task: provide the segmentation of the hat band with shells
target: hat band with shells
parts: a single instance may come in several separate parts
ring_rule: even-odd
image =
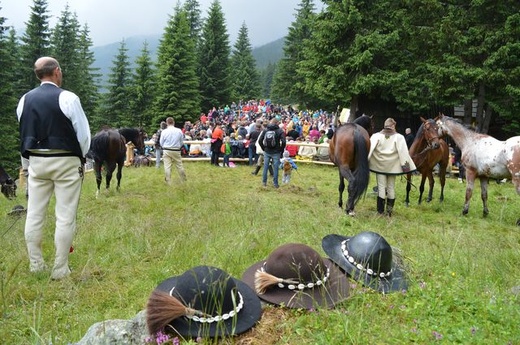
[[[392,273],[392,269],[388,272],[376,272],[367,265],[366,269],[361,263],[356,262],[354,257],[350,256],[347,247],[347,242],[350,240],[348,239],[341,242],[341,247],[343,254],[347,260],[359,270],[365,272],[369,275],[381,278],[385,278],[390,276]]]
[[[221,315],[211,316],[201,311],[194,309],[188,307],[185,317],[196,322],[203,323],[210,323],[223,321],[232,318],[238,314],[244,305],[244,301],[241,293],[237,291],[239,299],[238,305],[236,302],[236,297],[231,290],[231,297],[235,308],[229,312]],[[170,291],[171,296],[175,287]]]
[[[325,276],[315,282],[302,283],[296,280],[290,279],[286,279],[275,277],[278,281],[277,286],[280,288],[286,288],[290,290],[298,290],[311,289],[317,286],[324,285],[327,281],[330,274],[330,270],[327,266],[327,270]],[[265,273],[265,262],[264,265],[259,272]]]

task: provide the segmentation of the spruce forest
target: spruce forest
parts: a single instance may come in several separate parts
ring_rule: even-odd
[[[24,93],[38,85],[33,69],[34,60],[47,54],[57,58],[63,70],[63,88],[73,91],[80,97],[94,133],[104,124],[112,127],[137,126],[153,131],[165,117],[174,115],[177,124],[198,119],[201,113],[241,100],[269,98],[273,103],[296,106],[300,109],[324,109],[331,112],[344,107],[378,117],[390,115],[403,119],[434,116],[441,110],[449,114],[456,105],[464,105],[464,122],[475,126],[478,131],[496,135],[492,128],[499,128],[498,136],[510,136],[520,131],[520,4],[517,0],[445,1],[434,0],[400,1],[381,0],[368,2],[353,0],[324,0],[324,10],[317,12],[314,0],[301,0],[284,42],[282,59],[261,69],[256,66],[245,23],[240,29],[236,42],[230,42],[222,9],[218,0],[214,1],[206,13],[202,13],[197,0],[178,2],[164,28],[155,62],[145,42],[136,61],[130,62],[124,40],[120,44],[105,85],[100,85],[101,73],[95,68],[88,23],[80,23],[71,4],[64,7],[54,27],[50,27],[46,0],[34,0],[24,33],[20,34],[6,26],[0,3],[0,114],[2,125],[0,129],[0,162],[14,176],[20,164],[18,148],[18,127],[15,110],[18,100]]]

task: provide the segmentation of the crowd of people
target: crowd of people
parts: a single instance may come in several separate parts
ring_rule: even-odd
[[[248,164],[252,166],[257,164],[259,157],[257,141],[261,133],[272,119],[276,119],[287,140],[286,148],[290,157],[300,160],[328,160],[328,142],[332,136],[334,130],[333,121],[333,114],[322,110],[314,111],[297,111],[290,107],[275,106],[267,101],[259,100],[252,100],[221,108],[213,108],[207,113],[202,113],[196,122],[186,121],[182,128],[185,143],[181,149],[181,157],[210,157],[211,165],[228,167],[230,158],[248,159]],[[144,153],[156,157],[156,166],[160,167],[160,161],[163,153],[158,143],[164,124],[163,122],[160,128],[152,135]],[[295,143],[316,144],[314,145],[295,145]],[[225,149],[220,148],[225,144]]]

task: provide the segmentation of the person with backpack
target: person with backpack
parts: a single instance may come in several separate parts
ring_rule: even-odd
[[[279,121],[277,118],[273,118],[261,134],[258,140],[260,146],[264,152],[264,165],[262,179],[262,183],[265,188],[267,185],[267,177],[270,163],[272,162],[273,170],[273,184],[275,188],[279,188],[278,176],[281,154],[284,152],[286,144],[286,139],[284,131],[279,126]]]

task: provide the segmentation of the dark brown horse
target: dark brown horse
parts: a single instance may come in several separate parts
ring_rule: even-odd
[[[409,150],[410,155],[422,177],[419,189],[420,193],[418,203],[421,205],[424,188],[426,178],[428,178],[429,184],[429,192],[426,201],[429,202],[433,199],[433,190],[435,183],[433,175],[433,171],[436,165],[439,164],[439,178],[441,186],[440,199],[441,203],[444,199],[444,189],[446,178],[446,172],[449,160],[449,150],[448,146],[444,140],[439,138],[438,127],[434,119],[427,120],[421,117],[422,125],[420,126],[416,136]],[[405,204],[409,206],[409,195],[412,184],[412,174],[407,174],[406,195]]]
[[[0,164],[0,177],[1,193],[8,199],[12,199],[16,198],[16,192],[17,186],[15,180],[11,178],[11,177],[4,168]]]
[[[105,165],[106,177],[106,189],[109,189],[113,173],[117,165],[117,171],[116,175],[117,179],[117,189],[119,191],[126,151],[125,139],[118,130],[112,129],[103,129],[97,133],[92,139],[90,149],[87,157],[92,158],[94,161],[93,168],[96,176],[97,188],[96,196],[99,195],[102,178],[101,168]]]
[[[143,129],[141,128],[121,128],[120,130],[119,128],[119,132],[125,139],[126,143],[131,142],[132,142],[137,150],[138,154],[144,154],[144,150],[145,146],[144,143],[145,137],[145,133]]]
[[[345,188],[345,178],[348,182],[348,198],[345,211],[349,215],[355,215],[354,208],[357,203],[365,192],[368,186],[370,174],[368,163],[368,154],[370,147],[370,136],[373,130],[372,117],[363,114],[352,123],[342,124],[336,129],[329,145],[329,152],[330,160],[339,168],[339,207],[343,208],[343,200],[342,195]]]

